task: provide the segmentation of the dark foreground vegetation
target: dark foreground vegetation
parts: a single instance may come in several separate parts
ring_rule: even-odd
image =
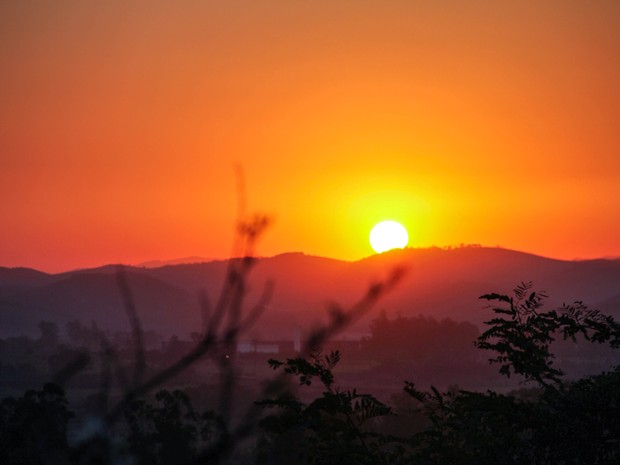
[[[115,396],[108,385],[92,400],[90,407],[75,415],[60,385],[49,383],[20,395],[4,398],[0,404],[0,464],[108,463],[165,464],[217,463],[316,464],[614,464],[620,462],[620,368],[574,381],[564,381],[562,371],[554,367],[549,347],[554,338],[579,338],[617,348],[620,344],[620,326],[611,318],[578,304],[550,311],[543,310],[544,295],[531,291],[528,285],[520,285],[511,297],[494,293],[482,297],[497,304],[484,332],[476,338],[476,347],[490,352],[492,361],[505,376],[519,375],[531,384],[510,393],[464,391],[454,387],[444,392],[419,390],[413,382],[405,381],[402,393],[387,401],[354,389],[339,390],[333,371],[340,361],[339,351],[323,354],[317,348],[334,331],[370,303],[375,294],[371,292],[358,308],[335,314],[331,327],[318,330],[302,356],[268,361],[276,375],[261,388],[263,396],[247,404],[245,412],[233,414],[231,372],[222,369],[217,406],[209,409],[196,409],[189,394],[180,389],[157,389],[167,375],[161,371],[146,381],[137,380]],[[204,351],[208,338],[168,370],[184,370]],[[65,371],[81,371],[79,356]],[[380,318],[373,324],[387,326],[393,323]],[[139,376],[140,367],[133,366],[133,376]],[[219,363],[231,363],[227,353]],[[213,352],[221,354],[221,347],[214,347]]]
[[[384,281],[372,286],[358,303],[347,309],[332,307],[330,323],[313,331],[298,350],[268,361],[270,376],[254,377],[252,386],[240,384],[237,342],[249,330],[265,309],[273,287],[268,283],[257,303],[248,309],[244,301],[252,261],[253,242],[267,223],[259,218],[241,227],[244,259],[233,261],[221,294],[213,306],[203,298],[203,328],[192,336],[192,342],[169,340],[152,351],[154,335],[144,331],[121,269],[117,278],[131,330],[123,345],[95,327],[73,323],[65,329],[72,344],[59,342],[59,330],[52,324],[41,324],[39,341],[20,340],[31,352],[53,346],[59,349],[46,359],[54,376],[34,389],[20,390],[26,377],[19,382],[20,365],[2,365],[3,376],[12,375],[14,394],[0,401],[0,464],[188,464],[211,463],[243,464],[529,464],[620,464],[620,368],[570,381],[554,363],[553,340],[572,340],[618,348],[620,344],[620,325],[610,317],[589,309],[579,302],[552,310],[544,309],[545,295],[522,283],[512,295],[490,294],[481,297],[490,302],[490,316],[481,334],[471,325],[420,318],[380,317],[371,324],[371,336],[361,343],[360,354],[403,369],[401,393],[383,399],[379,393],[341,386],[338,371],[344,352],[328,349],[335,336],[365,313],[398,282],[401,271],[395,271]],[[423,388],[400,360],[424,354],[415,366],[438,367],[448,358],[472,367],[471,340],[503,376],[523,379],[522,388],[510,391]],[[76,403],[70,402],[65,389],[76,379],[85,392]],[[208,376],[195,370],[207,358],[217,368]],[[42,373],[34,368],[31,381]],[[193,378],[208,379],[198,385]]]

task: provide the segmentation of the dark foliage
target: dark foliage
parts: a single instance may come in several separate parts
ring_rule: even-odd
[[[264,432],[259,448],[259,460],[264,463],[355,464],[371,464],[388,463],[387,445],[389,441],[383,436],[365,427],[372,419],[390,414],[390,408],[379,401],[372,395],[359,393],[355,390],[340,390],[333,387],[334,380],[332,370],[338,362],[340,357],[338,352],[333,352],[329,355],[314,354],[308,359],[299,358],[289,359],[284,362],[271,360],[270,364],[275,369],[283,369],[286,373],[296,376],[301,386],[310,386],[317,378],[323,391],[322,395],[308,403],[304,403],[300,398],[288,392],[276,398],[257,402],[265,408],[276,409],[276,412],[263,419],[260,424]]]
[[[180,390],[171,391],[161,390],[156,395],[154,404],[141,399],[133,402],[125,411],[125,416],[130,433],[127,438],[130,454],[137,459],[139,464],[180,464],[195,463],[199,450],[222,440],[227,433],[223,420],[210,410],[200,413],[195,411],[188,396]]]
[[[302,402],[298,396],[290,395],[261,402],[264,407],[276,407],[281,411],[262,420],[264,435],[261,453],[273,463],[403,463],[435,465],[485,465],[506,464],[541,465],[620,464],[620,368],[573,382],[563,382],[561,371],[552,367],[553,354],[548,349],[555,337],[572,338],[580,334],[588,341],[618,345],[618,324],[611,318],[587,309],[581,302],[552,311],[543,311],[544,294],[531,291],[531,285],[522,284],[514,291],[514,297],[498,294],[485,295],[481,298],[503,302],[505,306],[493,308],[498,317],[487,322],[488,328],[477,340],[478,347],[497,352],[491,362],[500,364],[500,372],[506,375],[515,373],[536,384],[536,388],[524,395],[522,391],[510,394],[471,392],[455,389],[443,394],[433,387],[430,392],[419,391],[413,383],[405,383],[405,391],[417,404],[417,410],[430,422],[425,430],[409,435],[385,435],[364,428],[365,421],[347,421],[357,410],[351,407],[358,393],[333,391],[332,357],[288,360],[271,364],[299,377],[300,385],[309,386],[315,377],[321,379],[326,390],[311,402]],[[361,417],[366,420],[381,419],[391,414],[391,410],[373,397],[363,396],[371,413]]]
[[[422,316],[407,317],[399,315],[390,320],[383,310],[379,316],[370,323],[370,336],[363,340],[362,347],[367,356],[386,362],[397,359],[402,360],[402,353],[408,354],[407,360],[416,363],[440,363],[458,356],[461,361],[467,357],[473,357],[475,351],[472,343],[478,337],[479,332],[476,326],[467,322],[456,322],[447,318],[440,321],[430,317]]]
[[[68,463],[70,451],[67,440],[67,428],[69,420],[75,415],[70,411],[63,390],[56,385],[48,383],[40,391],[29,390],[22,396],[18,398],[7,397],[0,404],[0,463],[7,465],[28,464],[45,464]]]
[[[405,389],[422,403],[424,412],[432,422],[432,426],[426,431],[411,438],[412,455],[420,464],[495,464],[499,463],[520,464],[617,464],[620,457],[620,371],[615,371],[587,378],[568,385],[563,390],[543,389],[535,400],[523,400],[513,395],[504,395],[493,392],[481,393],[461,391],[447,394],[418,392],[411,383]]]
[[[600,343],[608,342],[612,348],[620,348],[620,324],[616,323],[612,317],[604,315],[595,310],[588,309],[582,302],[576,302],[572,305],[564,305],[558,310],[544,311],[543,307],[546,294],[531,290],[532,283],[523,283],[514,290],[514,297],[492,293],[484,295],[480,298],[504,304],[492,308],[496,317],[484,323],[490,327],[478,339],[477,346],[482,349],[494,351],[497,355],[490,359],[491,363],[501,364],[500,373],[509,376],[512,372],[522,375],[529,381],[535,381],[543,385],[560,382],[562,371],[553,367],[553,355],[550,351],[549,346],[558,336],[575,340],[577,335],[581,335],[588,341]]]
[[[480,297],[495,303],[485,331],[477,337],[476,347],[493,352],[490,361],[506,376],[520,375],[532,388],[510,393],[465,391],[453,388],[444,393],[434,388],[427,392],[406,381],[402,396],[415,416],[408,417],[372,395],[338,387],[334,370],[341,359],[338,351],[325,355],[315,349],[368,310],[398,279],[399,273],[374,286],[351,309],[331,309],[332,323],[313,332],[298,357],[268,361],[276,374],[264,384],[260,402],[233,416],[235,372],[233,344],[261,313],[270,294],[269,285],[256,306],[245,312],[243,304],[252,258],[234,261],[222,295],[213,309],[204,301],[205,330],[194,335],[192,344],[182,349],[175,342],[179,358],[155,373],[148,370],[143,334],[131,294],[119,273],[119,282],[132,328],[130,355],[115,352],[104,334],[97,332],[98,343],[102,344],[102,383],[96,408],[81,419],[81,430],[71,435],[68,428],[73,417],[63,390],[57,384],[46,384],[41,391],[29,390],[22,397],[6,397],[0,404],[0,464],[91,464],[95,463],[174,464],[222,463],[313,464],[527,465],[611,465],[620,463],[620,368],[574,381],[565,381],[562,371],[554,366],[553,340],[578,338],[616,348],[620,346],[620,324],[579,302],[552,310],[544,310],[545,294],[532,290],[531,284],[520,284],[511,296],[492,293]],[[216,409],[196,409],[183,390],[161,390],[162,383],[187,370],[200,358],[211,357],[221,370]],[[441,328],[471,337],[471,328],[448,321],[398,318],[390,321],[383,317],[374,322],[368,343],[402,332],[394,346],[409,343],[424,328]],[[89,366],[89,360],[59,344],[57,327],[42,324],[40,341],[14,341],[34,351],[44,338],[60,350],[48,359],[60,384]],[[403,432],[386,431],[385,426],[399,413]],[[258,220],[255,228],[247,225],[243,231],[253,241],[264,224]],[[110,395],[111,377],[118,377],[119,395]],[[85,334],[86,328],[74,323],[70,329],[76,334]],[[250,448],[251,455],[242,455],[241,446]],[[121,355],[132,362],[122,366]],[[407,419],[415,422],[409,429]]]
[[[607,341],[613,348],[618,346],[619,326],[612,318],[589,309],[580,302],[550,311],[543,311],[544,294],[531,291],[531,284],[522,284],[514,290],[514,297],[498,294],[488,294],[480,298],[505,303],[492,309],[499,316],[487,322],[489,328],[478,339],[477,346],[498,353],[490,362],[500,364],[500,372],[508,376],[513,372],[538,385],[535,395],[522,399],[515,395],[506,395],[493,392],[481,393],[461,391],[443,394],[434,389],[432,393],[421,392],[411,383],[406,384],[405,390],[421,403],[421,409],[433,424],[428,430],[411,438],[412,456],[420,464],[555,464],[617,464],[620,460],[620,369],[572,382],[563,381],[561,371],[553,367],[553,355],[548,348],[555,337],[573,338],[580,333],[587,341],[602,343]]]

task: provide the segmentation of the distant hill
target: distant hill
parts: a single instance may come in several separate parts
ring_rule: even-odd
[[[268,311],[252,331],[254,338],[291,338],[296,326],[306,329],[325,319],[325,310],[332,301],[346,307],[362,296],[369,284],[383,278],[396,266],[403,266],[409,270],[399,287],[385,297],[371,314],[350,329],[351,336],[366,333],[370,319],[382,308],[390,314],[401,312],[405,315],[421,314],[481,324],[490,314],[478,297],[487,292],[509,293],[520,281],[534,281],[536,289],[548,291],[551,304],[580,300],[620,317],[620,260],[562,261],[500,248],[464,247],[453,249],[405,249],[372,256],[356,262],[349,262],[294,253],[259,259],[251,277],[248,301],[253,303],[267,280],[275,281],[275,292]],[[39,320],[55,320],[62,324],[75,318],[85,322],[96,321],[101,327],[120,330],[128,328],[115,278],[116,266],[109,266],[58,274],[49,274],[22,268],[0,268],[0,337],[19,334],[34,334]],[[219,293],[229,262],[222,260],[200,263],[169,265],[151,268],[127,267],[127,275],[144,327],[157,330],[167,335],[176,334],[184,337],[201,326],[197,294],[203,290],[213,302]]]
[[[156,268],[169,265],[171,265],[201,263],[212,261],[213,260],[204,257],[192,256],[190,257],[186,257],[174,259],[166,260],[152,260],[136,264],[135,267],[144,268]]]
[[[5,336],[26,333],[32,333],[36,328],[37,323],[42,320],[53,320],[62,324],[77,319],[85,323],[97,322],[101,327],[115,329],[128,329],[128,324],[117,283],[116,274],[105,272],[86,271],[57,275],[59,279],[49,284],[37,285],[4,295],[0,303],[1,336]],[[167,283],[148,276],[137,273],[132,269],[126,276],[145,328],[154,329],[162,333],[177,332],[184,334],[191,332],[200,322],[198,302],[185,292]]]
[[[12,268],[0,267],[0,288],[9,288],[16,289],[22,287],[30,287],[44,284],[53,280],[53,275],[32,269],[26,268]]]

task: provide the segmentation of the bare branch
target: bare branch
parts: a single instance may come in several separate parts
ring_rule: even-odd
[[[144,351],[143,333],[139,317],[137,313],[132,292],[127,282],[126,275],[123,266],[117,267],[117,283],[120,291],[124,306],[132,331],[132,336],[135,354],[133,380],[133,385],[138,386],[142,380],[146,365]]]

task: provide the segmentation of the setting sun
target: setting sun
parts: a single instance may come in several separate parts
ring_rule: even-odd
[[[0,65],[0,196],[3,200],[0,231],[0,267],[32,267],[46,272],[195,256],[224,259],[229,255],[237,208],[235,165],[245,172],[249,212],[267,213],[275,220],[260,244],[260,255],[271,256],[292,251],[350,261],[362,260],[369,253],[368,232],[379,221],[392,218],[410,229],[415,247],[447,247],[457,244],[497,245],[559,259],[620,257],[620,164],[617,123],[620,118],[620,1],[588,2],[447,2],[322,2],[147,2],[60,2],[27,2],[0,2]],[[496,173],[510,173],[523,166],[535,166],[524,181],[508,183]],[[507,212],[526,212],[528,221]],[[552,234],[561,224],[563,235]]]
[[[408,242],[408,235],[407,231],[403,225],[395,221],[390,220],[386,220],[375,225],[370,232],[370,243],[375,252],[380,253],[397,248],[404,248]]]

